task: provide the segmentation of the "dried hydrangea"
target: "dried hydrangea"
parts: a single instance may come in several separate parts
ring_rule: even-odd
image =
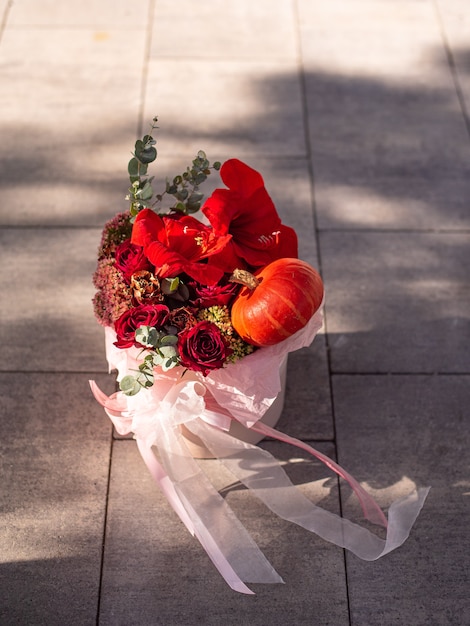
[[[129,212],[121,212],[105,223],[102,233],[101,239],[98,251],[98,259],[113,257],[117,246],[131,237],[132,227],[131,218]]]
[[[254,346],[247,343],[237,334],[232,325],[231,321],[230,312],[227,306],[213,306],[200,310],[198,314],[198,320],[203,321],[209,321],[213,323],[219,328],[225,339],[229,348],[232,352],[227,358],[227,362],[234,362],[254,351]]]
[[[132,306],[132,293],[130,288],[125,282],[121,272],[115,267],[113,259],[104,258],[99,261],[95,272],[93,276],[93,283],[98,290],[93,299],[94,312],[99,323],[105,326],[110,326],[127,310]]]

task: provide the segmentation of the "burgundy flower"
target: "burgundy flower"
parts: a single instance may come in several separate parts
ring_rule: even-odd
[[[115,329],[117,336],[117,340],[114,345],[122,349],[134,346],[141,347],[141,345],[135,341],[135,331],[142,326],[149,326],[154,327],[160,330],[168,320],[169,310],[167,306],[161,304],[159,305],[140,305],[125,312],[115,323]]]
[[[237,284],[223,280],[215,285],[204,285],[194,282],[189,284],[193,294],[191,300],[192,304],[199,308],[208,308],[212,306],[221,306],[228,305],[231,300],[234,296],[238,288]]]
[[[179,332],[195,325],[197,321],[195,315],[195,311],[189,307],[180,307],[169,311],[168,325],[176,327],[177,331]]]
[[[219,328],[211,322],[205,321],[201,321],[194,326],[181,333],[178,338],[178,348],[181,364],[189,369],[202,372],[205,377],[212,370],[221,368],[232,351],[227,345],[223,337]]]
[[[121,271],[127,282],[130,283],[131,278],[134,273],[141,270],[149,270],[153,268],[144,253],[143,247],[132,243],[129,239],[117,246],[115,253],[115,265],[117,269]]]

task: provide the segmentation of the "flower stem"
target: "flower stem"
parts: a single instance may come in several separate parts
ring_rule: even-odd
[[[251,273],[245,270],[239,269],[235,269],[232,274],[229,280],[232,282],[240,284],[247,287],[248,289],[253,290],[260,284],[260,280],[255,276]]]

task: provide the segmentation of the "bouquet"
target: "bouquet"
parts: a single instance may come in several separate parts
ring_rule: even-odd
[[[392,505],[388,520],[370,495],[345,470],[312,447],[281,432],[265,420],[280,393],[288,353],[310,344],[322,325],[323,285],[319,272],[299,258],[296,231],[282,223],[259,172],[237,159],[211,163],[201,150],[186,171],[167,181],[160,193],[154,193],[154,178],[148,175],[148,166],[157,158],[154,118],[150,133],[138,140],[128,165],[130,209],[120,212],[105,224],[99,246],[97,267],[92,280],[97,290],[93,302],[96,319],[105,327],[106,353],[110,368],[118,371],[119,390],[109,398],[90,380],[92,390],[121,435],[132,432],[148,469],[186,526],[199,540],[228,584],[237,591],[251,593],[245,582],[283,582],[194,460],[188,438],[202,443],[208,454],[222,463],[275,513],[368,560],[378,558],[404,542],[428,492],[423,489]],[[360,500],[366,519],[390,528],[386,541],[314,505],[298,492],[274,458],[254,443],[267,435],[306,450],[347,481]],[[217,188],[205,201],[200,187],[216,172],[226,187]],[[263,488],[267,476],[271,489]]]

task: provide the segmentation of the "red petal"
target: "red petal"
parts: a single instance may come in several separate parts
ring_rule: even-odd
[[[248,197],[254,193],[257,189],[264,187],[264,181],[261,174],[238,159],[230,159],[223,164],[220,171],[221,178],[228,188],[239,193],[243,197]]]
[[[165,242],[166,238],[165,233],[165,227],[162,218],[153,211],[149,209],[143,209],[136,217],[133,227],[131,241],[133,243],[144,247],[153,241],[158,240]]]

